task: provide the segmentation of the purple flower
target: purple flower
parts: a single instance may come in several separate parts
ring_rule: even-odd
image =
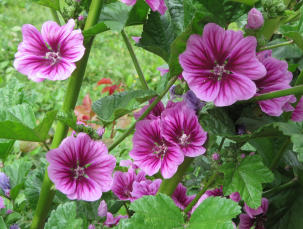
[[[132,139],[133,143],[133,149],[129,152],[129,156],[133,159],[135,164],[141,169],[145,171],[149,176],[156,174],[161,167],[161,173],[165,179],[171,178],[176,172],[178,167],[184,160],[184,156],[182,152],[177,145],[166,140],[162,136],[160,129],[160,119],[155,120],[144,120],[137,122],[136,126],[136,130]]]
[[[230,199],[236,202],[239,202],[241,200],[241,196],[240,196],[239,192],[233,192],[235,193],[231,193],[229,196]]]
[[[255,37],[250,36],[243,38],[243,33],[240,31],[225,30],[219,26],[213,23],[209,23],[204,27],[203,36],[195,34],[191,35],[187,42],[186,51],[179,56],[179,62],[184,70],[182,74],[184,78],[187,82],[189,87],[196,95],[200,99],[207,102],[214,101],[215,106],[227,106],[232,104],[239,100],[246,100],[252,97],[256,92],[256,86],[252,80],[258,80],[266,74],[264,66],[257,60],[255,50],[257,45],[257,41]]]
[[[116,217],[112,217],[114,216],[109,212],[107,214],[107,218],[105,222],[102,224],[109,228],[111,228],[116,225],[118,225],[119,222],[121,218],[128,218],[128,216],[124,216],[120,215]]]
[[[156,195],[159,188],[162,182],[162,180],[161,179],[157,179],[153,181],[152,182],[148,180],[147,181],[143,181],[139,182],[135,181],[133,184],[133,190],[131,193],[131,195],[137,198],[141,198],[142,196],[149,195]]]
[[[197,111],[203,108],[203,106],[207,103],[202,103],[200,99],[198,99],[194,92],[190,90],[188,91],[184,94],[183,95],[183,100],[186,104],[189,107],[196,111]]]
[[[303,96],[299,101],[299,102],[296,107],[292,114],[291,120],[295,122],[302,122],[303,120]]]
[[[176,85],[172,85],[170,89],[169,88],[170,96],[171,101],[172,100],[176,98],[176,97],[180,98],[183,96],[181,95],[177,95],[175,91]]]
[[[2,197],[0,195],[0,209],[5,208],[4,203],[4,201]]]
[[[157,119],[157,117],[161,116],[161,114],[165,109],[165,108],[162,102],[160,100],[157,104],[151,111],[144,119],[153,120]],[[152,103],[156,98],[152,98],[154,99],[149,100],[149,105],[145,105],[138,113],[134,113],[134,118],[137,120],[144,112]]]
[[[54,182],[57,189],[63,193],[66,194],[69,199],[73,199],[89,201],[93,201],[97,200],[102,196],[102,192],[106,192],[110,190],[112,182],[112,173],[116,164],[116,160],[114,156],[108,155],[108,151],[104,143],[100,141],[93,141],[86,133],[79,133],[76,138],[72,136],[68,137],[62,141],[59,148],[51,150],[46,154],[46,159],[50,164],[48,167],[49,178]]]
[[[222,185],[219,189],[211,190],[206,191],[205,194],[207,194],[209,196],[220,197],[224,197],[223,191],[222,189]],[[240,194],[238,192],[234,192],[236,193],[233,193],[226,197],[236,202],[239,202],[241,199]]]
[[[105,132],[105,129],[102,127],[101,127],[97,129],[96,132],[99,136],[100,137],[102,137]]]
[[[113,177],[113,184],[111,188],[111,189],[120,200],[129,200],[132,202],[137,199],[136,197],[132,196],[133,187],[133,183],[136,181],[137,182],[146,181],[145,175],[147,174],[143,171],[139,171],[137,175],[134,169],[130,168],[127,172],[115,171]]]
[[[41,82],[46,79],[53,80],[64,80],[70,77],[76,66],[74,62],[79,61],[84,54],[85,49],[83,45],[83,36],[81,30],[73,30],[76,22],[71,18],[66,25],[60,27],[56,22],[49,21],[44,23],[42,26],[41,33],[32,25],[26,24],[22,26],[23,42],[20,43],[18,47],[18,51],[15,55],[14,67],[21,73],[28,76],[28,78],[36,82]]]
[[[129,165],[129,167],[134,169],[138,169],[138,166],[133,163],[130,159],[126,159],[128,160],[121,160],[119,165],[122,166],[128,167]]]
[[[247,156],[245,154],[240,154],[242,155],[239,157],[244,158]]]
[[[160,71],[161,76],[165,75],[164,74],[169,72],[169,68],[164,68],[158,67],[156,68],[159,72]],[[184,79],[183,78],[182,74],[180,74],[178,78],[180,80]]]
[[[216,153],[215,152],[212,156],[213,160],[219,160],[220,156],[220,154]]]
[[[103,217],[107,215],[107,205],[105,201],[103,199],[100,203],[99,207],[98,208],[98,213],[97,215],[101,217]]]
[[[5,173],[1,172],[0,173],[0,187],[3,191],[6,196],[6,197],[10,197],[10,191],[11,189],[9,179]]]
[[[190,109],[186,106],[180,104],[173,108],[164,111],[161,116],[161,132],[165,139],[169,141],[178,145],[183,152],[185,156],[191,157],[195,157],[204,154],[206,150],[202,145],[204,144],[207,138],[207,132],[204,131],[199,122],[194,110]]]
[[[88,226],[88,229],[95,229],[95,226],[91,224]]]
[[[246,213],[247,214],[240,214],[240,220],[239,229],[249,229],[253,227],[255,225],[254,229],[265,229],[264,224],[267,219],[266,215],[265,217],[265,213],[266,213],[268,208],[269,202],[266,198],[262,198],[262,201],[261,206],[256,209],[256,210],[249,207],[245,204],[244,209]]]
[[[246,128],[244,124],[236,124],[235,127],[237,136],[238,135],[242,135],[246,133]]]
[[[264,22],[263,16],[261,12],[258,10],[254,8],[252,8],[248,14],[247,23],[248,21],[248,26],[253,29],[256,29],[262,27],[262,26]]]
[[[83,21],[84,17],[83,15],[79,15],[78,20]]]
[[[167,7],[165,5],[165,1],[163,0],[146,0],[146,3],[150,6],[153,11],[157,11],[162,15],[164,15],[167,9]],[[126,5],[131,6],[136,4],[137,0],[122,0],[120,1],[126,4]]]
[[[140,37],[132,37],[132,38],[135,42],[139,43],[139,40],[142,38]]]
[[[209,197],[207,194],[203,194],[198,201],[193,207],[191,211],[191,215],[193,213],[204,200]]]
[[[186,195],[187,189],[180,183],[179,183],[176,189],[173,194],[172,199],[176,205],[178,207],[183,210],[190,204],[195,197],[197,195],[188,196]]]
[[[11,208],[10,210],[9,208],[6,213],[7,214],[11,214],[12,212]]]
[[[12,225],[11,224],[10,229],[20,229],[18,225],[16,224]]]
[[[255,155],[255,152],[252,152],[248,155]]]

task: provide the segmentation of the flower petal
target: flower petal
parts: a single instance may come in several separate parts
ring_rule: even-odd
[[[239,215],[240,219],[240,222],[238,228],[241,229],[250,229],[254,226],[255,220],[251,218],[246,214],[241,214]]]
[[[94,180],[83,177],[83,178],[78,180],[76,189],[74,193],[68,194],[67,195],[68,198],[70,199],[74,199],[88,201],[95,201],[101,198],[102,194],[101,188],[100,187]]]
[[[160,4],[160,1],[158,0],[146,0],[146,2],[150,7],[153,11],[156,11],[158,8]]]
[[[132,6],[136,4],[137,0],[121,0],[121,2],[122,2],[129,6]]]
[[[166,179],[170,178],[175,174],[177,170],[179,165],[184,161],[184,156],[181,150],[176,146],[172,144],[167,142],[166,144],[167,148],[163,157],[161,165],[161,173],[164,179]]]
[[[106,200],[102,200],[100,203],[99,207],[98,208],[98,216],[103,217],[107,215],[107,205],[105,201]]]
[[[72,31],[64,40],[63,39],[60,45],[60,54],[66,61],[70,62],[74,62],[78,61],[83,57],[85,49],[83,45],[83,42],[84,38],[80,29]]]
[[[74,178],[74,173],[71,169],[67,168],[64,168],[52,165],[49,165],[48,168],[48,172],[50,180],[54,183],[56,188],[60,191],[65,194],[71,194],[75,192],[77,184],[75,179]]]

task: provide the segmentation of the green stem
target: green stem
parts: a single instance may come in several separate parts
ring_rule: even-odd
[[[44,140],[43,143],[47,150],[50,151],[50,149],[46,142]]]
[[[280,43],[275,45],[269,46],[262,48],[261,48],[258,50],[256,51],[258,52],[266,50],[275,48],[284,46],[294,44],[294,43],[293,39],[292,41],[284,42],[285,43]]]
[[[201,196],[205,193],[215,179],[219,174],[219,171],[216,171],[205,185],[203,188],[196,196],[188,206],[184,209],[184,213],[187,214],[192,208],[199,200]]]
[[[288,189],[295,186],[299,184],[298,181],[297,177],[296,179],[295,177],[294,179],[287,183],[277,187],[278,188],[276,188],[263,192],[262,196],[264,196],[279,192],[280,191],[286,189]]]
[[[284,143],[275,157],[269,168],[272,172],[273,171],[275,170],[277,165],[285,150],[290,143],[291,141],[289,136],[285,141]]]
[[[166,87],[165,89],[153,102],[145,111],[136,121],[136,122],[131,125],[117,140],[108,147],[109,152],[112,150],[126,138],[135,128],[136,123],[139,121],[144,119],[149,113],[157,104],[164,96],[170,88],[178,78],[178,76],[174,76],[169,82]]]
[[[244,100],[236,102],[236,104],[252,103],[255,102],[271,99],[281,97],[290,95],[295,94],[293,95],[302,94],[303,92],[303,85],[299,85],[301,86],[296,86],[291,88],[278,91],[268,93],[253,97],[253,98],[246,100]]]
[[[172,196],[175,190],[182,179],[185,173],[194,160],[196,158],[194,157],[185,157],[185,158],[182,164],[179,165],[177,171],[172,177],[168,179],[164,179],[161,184],[159,188],[158,193],[162,193],[168,195],[168,196]]]
[[[61,26],[61,24],[56,10],[55,9],[51,9],[51,11],[53,18],[58,25]]]
[[[225,137],[223,138],[222,139],[218,149],[218,152],[220,152],[223,146],[225,139]]]
[[[135,54],[131,44],[127,35],[125,31],[125,29],[124,28],[121,32],[123,38],[129,52],[135,67],[140,81],[142,85],[143,90],[148,90],[148,86],[143,74],[143,73],[140,66],[137,58]]]
[[[62,108],[62,110],[67,111],[71,109],[74,109],[79,93],[83,79],[93,39],[92,37],[89,42],[85,45],[86,50],[84,55],[82,59],[76,63],[76,69],[73,73],[69,79],[67,88]],[[55,194],[57,192],[53,188],[53,184],[49,178],[47,170],[46,170],[37,206],[34,217],[32,222],[31,229],[42,229],[46,220],[49,211]],[[92,27],[99,22],[98,21],[103,5],[103,0],[92,0],[92,1],[85,26],[85,30]],[[52,145],[52,149],[57,148],[60,144],[62,140],[66,137],[69,128],[62,123],[58,122],[55,134]]]

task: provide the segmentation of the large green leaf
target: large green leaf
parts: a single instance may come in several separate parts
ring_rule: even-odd
[[[194,229],[233,229],[234,227],[231,219],[236,217],[237,215],[241,213],[241,207],[235,202],[231,200],[225,198],[217,197],[209,197],[202,202],[194,212],[191,217],[189,222],[190,226],[187,228]]]
[[[45,117],[39,125],[33,128],[28,127],[26,124],[22,123],[17,120],[11,121],[12,120],[0,121],[0,138],[30,141],[43,142],[46,138],[57,113],[56,109],[55,111],[48,112]]]
[[[0,159],[4,161],[8,158],[7,157],[9,154],[15,142],[15,140],[1,139],[0,140]]]
[[[59,0],[28,0],[35,3],[41,5],[51,8],[52,8],[59,11],[60,9]]]
[[[65,229],[82,229],[83,220],[81,219],[75,219],[76,215],[76,203],[74,202],[69,202],[71,203],[60,204],[56,210],[53,210],[45,225],[44,229],[64,228]]]
[[[4,172],[9,178],[11,189],[10,194],[12,199],[15,200],[19,192],[23,186],[27,175],[32,165],[31,163],[24,160],[24,159],[20,159],[16,161],[9,165],[4,168]]]
[[[298,160],[302,162],[303,162],[303,135],[301,134],[295,134],[291,136],[291,140],[293,144],[293,151],[297,152],[298,154]]]
[[[220,166],[220,171],[224,173],[223,191],[226,196],[234,192],[239,192],[241,197],[245,202],[249,206],[255,209],[261,205],[262,191],[262,183],[268,183],[274,180],[274,176],[272,172],[262,163],[262,157],[255,155],[251,156],[246,156],[240,164],[234,162],[230,162]]]
[[[123,92],[104,97],[92,103],[92,109],[98,116],[104,124],[109,123],[130,112],[133,110],[138,109],[140,104],[145,102],[155,97],[158,94],[154,91],[148,90],[136,90],[132,91]]]
[[[253,7],[255,3],[256,2],[260,0],[233,0],[231,1],[237,2],[248,5],[248,6]]]
[[[4,221],[2,217],[0,217],[0,228],[3,229],[7,229],[7,228]]]
[[[57,119],[66,125],[74,130],[77,128],[77,116],[75,116],[74,111],[75,110],[70,110],[67,112],[63,111],[59,111],[57,115]]]
[[[278,47],[272,50],[272,56],[278,59],[291,58],[299,58],[303,56],[303,52],[299,47],[294,44],[290,45]],[[280,43],[287,42],[287,40],[285,39],[277,39],[268,43],[267,46],[275,45]]]
[[[274,145],[273,143],[274,139],[272,138],[255,138],[257,139],[250,140],[249,143],[254,147],[255,147],[258,154],[263,157],[263,161],[266,166],[269,167],[273,160],[275,156],[274,149]]]
[[[279,30],[279,32],[287,37],[291,38],[300,49],[303,50],[303,38],[301,34],[295,29],[296,28],[290,25],[281,25],[278,30]]]

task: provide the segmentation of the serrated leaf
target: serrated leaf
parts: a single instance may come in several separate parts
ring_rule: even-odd
[[[76,203],[74,202],[69,202],[71,203],[60,204],[56,210],[53,210],[45,225],[44,229],[62,228],[67,229],[82,229],[83,220],[81,219],[75,219],[76,215]]]
[[[136,90],[130,91],[122,92],[108,96],[102,98],[92,103],[92,109],[105,124],[111,122],[136,109],[138,109],[140,104],[145,102],[155,97],[158,94],[154,91],[148,90]]]
[[[6,219],[6,224],[11,224],[11,223],[16,221],[22,218],[22,217],[19,213],[15,212],[13,213],[8,215]]]
[[[235,130],[235,126],[232,120],[228,115],[225,109],[223,108],[213,108],[215,109],[211,109],[207,110],[208,114],[204,115],[202,114],[200,119],[200,123],[204,129],[206,131],[211,134],[216,135],[225,135],[223,134],[230,135],[234,135],[236,134]]]
[[[7,228],[4,221],[2,217],[0,217],[0,228],[3,229],[7,229]]]
[[[217,197],[209,197],[202,202],[194,212],[191,217],[188,228],[193,229],[234,229],[234,227],[231,219],[236,217],[237,215],[241,213],[241,207],[235,202],[231,200],[225,198]]]
[[[37,4],[42,5],[47,7],[52,8],[56,10],[60,11],[60,9],[59,0],[30,0],[28,1],[33,2]]]
[[[3,159],[1,160],[6,161],[7,157],[11,151],[12,148],[15,142],[15,140],[1,139],[0,140],[0,159]]]
[[[16,161],[9,165],[4,168],[4,172],[9,178],[11,189],[10,194],[12,199],[15,200],[19,192],[23,186],[27,175],[32,165],[31,163],[24,160],[24,159],[20,159]]]
[[[67,112],[63,111],[59,111],[57,114],[57,118],[56,119],[60,121],[69,127],[75,130],[77,128],[76,124],[77,126],[77,116],[75,116],[75,114],[73,110],[71,110]]]
[[[133,202],[130,207],[131,210],[135,211],[135,213],[130,219],[126,220],[122,220],[116,228],[123,229],[131,229],[154,228],[168,229],[177,228],[184,228],[184,220],[178,207],[174,203],[170,197],[163,194],[159,194],[155,196],[145,196]]]
[[[46,139],[46,138],[57,113],[57,110],[53,110],[55,111],[48,112],[45,117],[39,125],[33,128],[31,128],[26,125],[15,120],[15,121],[8,120],[0,122],[0,138],[29,141],[42,142]]]
[[[303,50],[303,38],[301,34],[297,31],[296,30],[293,26],[289,25],[280,25],[278,31],[279,29],[279,32],[287,37],[291,38],[300,49]]]
[[[220,166],[220,171],[224,173],[223,191],[225,196],[229,195],[234,192],[239,192],[241,197],[245,202],[248,206],[255,209],[261,206],[262,190],[262,183],[268,183],[274,181],[274,176],[272,172],[262,163],[262,157],[255,155],[251,156],[246,156],[240,164],[234,162],[230,162]]]

